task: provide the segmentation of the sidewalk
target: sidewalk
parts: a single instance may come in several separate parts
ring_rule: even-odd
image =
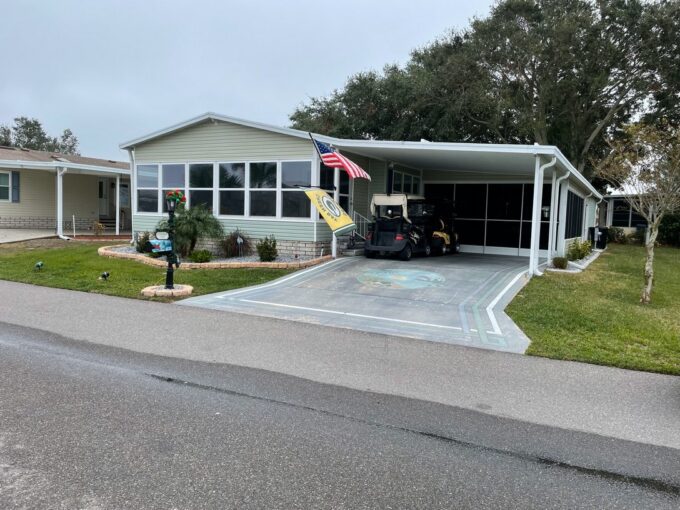
[[[540,424],[680,449],[680,377],[652,374],[475,349],[254,316],[89,294],[0,281],[0,322],[46,330],[70,338],[159,355],[259,368],[356,389],[403,396],[481,411],[486,413]]]

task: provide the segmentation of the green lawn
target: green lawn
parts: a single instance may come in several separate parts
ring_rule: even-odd
[[[141,289],[147,286],[163,284],[165,280],[165,270],[130,260],[105,258],[97,254],[97,248],[111,243],[69,242],[50,239],[14,244],[0,245],[0,279],[53,287],[125,297],[145,299],[140,294]],[[276,269],[214,269],[212,270],[183,270],[175,271],[175,282],[179,284],[188,284],[194,287],[193,295],[203,294],[263,283],[290,273],[290,270]],[[99,275],[106,270],[111,274],[108,281],[98,280]],[[44,262],[44,268],[40,271],[35,271],[34,266],[37,261]]]
[[[632,369],[680,375],[680,250],[672,248],[657,248],[655,262],[655,285],[651,305],[639,305],[645,251],[641,246],[611,245],[585,272],[578,274],[546,273],[543,277],[533,278],[508,307],[507,312],[532,341],[527,354],[558,359],[573,360]]]

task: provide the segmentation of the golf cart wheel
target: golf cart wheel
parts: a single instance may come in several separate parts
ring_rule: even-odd
[[[455,242],[453,248],[453,253],[455,254],[459,254],[461,250],[460,242],[456,241]]]
[[[412,255],[412,248],[410,244],[406,244],[406,245],[399,254],[399,258],[403,261],[408,261],[411,259]]]
[[[447,249],[446,244],[442,242],[440,246],[438,247],[437,251],[437,255],[443,256],[446,255],[447,251]]]
[[[426,244],[424,248],[424,254],[427,258],[428,257],[431,255],[432,251],[430,244]]]

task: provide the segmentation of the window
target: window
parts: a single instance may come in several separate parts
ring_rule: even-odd
[[[180,189],[184,194],[185,190],[185,164],[163,164],[161,167],[162,195],[161,197],[162,211],[167,213],[167,203],[165,199],[166,193],[171,190]]]
[[[626,199],[613,199],[610,206],[613,207],[612,218],[612,226],[621,227],[628,227],[647,226],[647,221],[633,209]]]
[[[0,172],[0,200],[10,200],[10,174],[7,172]]]
[[[245,195],[246,167],[246,163],[221,163],[219,166],[219,215],[234,215],[241,216],[245,215]]]
[[[274,162],[265,162],[261,163],[250,163],[250,216],[269,216],[276,217],[276,204],[277,164]]]
[[[417,195],[421,194],[421,182],[420,177],[400,171],[393,171],[393,178],[392,191],[396,193],[403,193]]]
[[[137,168],[137,211],[141,212],[158,213],[159,199],[159,192],[158,165],[139,165]]]
[[[213,163],[201,163],[199,164],[189,164],[189,197],[188,199],[189,207],[203,206],[212,211],[213,207]]]
[[[282,211],[282,217],[305,218],[309,218],[310,214],[310,202],[304,192],[299,189],[299,187],[311,187],[311,162],[307,161],[284,161],[281,165]]]
[[[567,200],[567,204],[565,238],[569,239],[582,236],[584,208],[584,199],[569,190]]]
[[[339,169],[339,176],[338,203],[347,213],[349,210],[349,202],[350,180],[346,171],[342,169]],[[320,188],[324,190],[332,197],[334,196],[334,168],[329,167],[321,163],[320,168]]]

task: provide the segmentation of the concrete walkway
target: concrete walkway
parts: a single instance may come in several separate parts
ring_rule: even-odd
[[[361,332],[269,318],[88,294],[0,281],[0,321],[50,331],[70,338],[159,355],[259,368],[361,390],[402,396],[475,410],[534,423],[680,449],[680,377],[667,376],[574,363]]]
[[[41,230],[35,229],[14,229],[0,228],[0,244],[18,242],[51,237],[56,237],[54,230],[42,229]]]

